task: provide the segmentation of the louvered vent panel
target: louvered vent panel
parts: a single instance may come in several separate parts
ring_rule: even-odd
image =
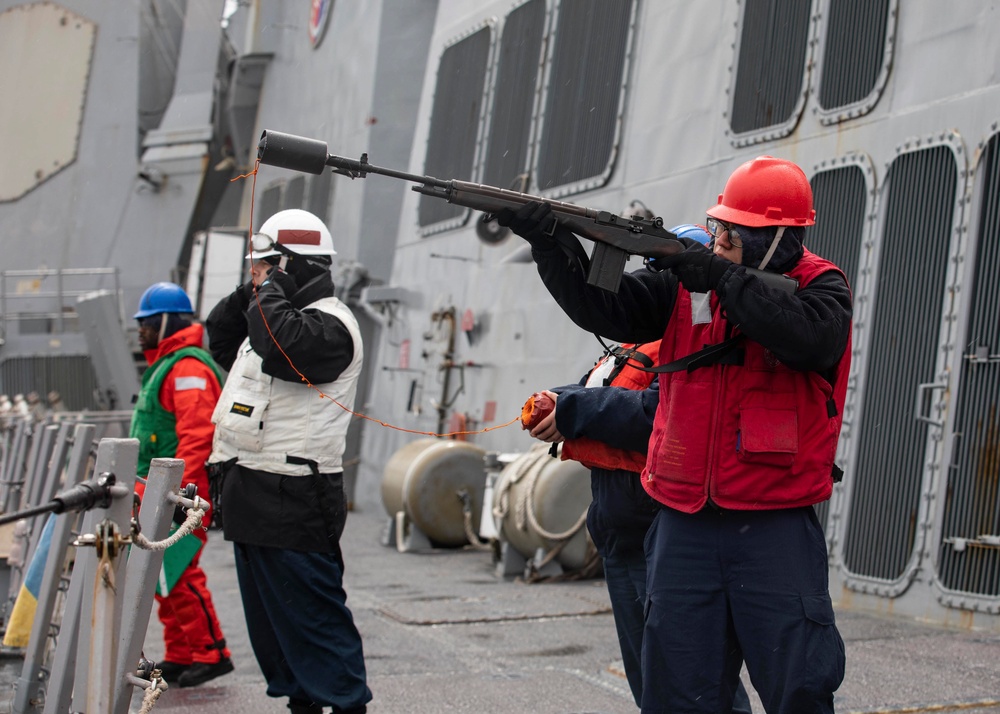
[[[900,155],[890,166],[885,187],[888,192],[882,248],[871,320],[869,354],[858,433],[859,447],[844,549],[845,564],[852,574],[893,581],[903,575],[912,552],[916,531],[928,426],[913,417],[917,386],[934,378],[957,176],[954,154],[946,147],[936,147]]]
[[[867,210],[865,177],[859,166],[846,166],[818,173],[811,179],[817,216],[816,224],[806,229],[805,245],[810,251],[833,262],[845,273],[849,283],[853,288],[855,282]],[[829,515],[829,500],[816,505],[817,514],[825,531]],[[844,469],[847,464],[839,464]]]
[[[564,186],[603,175],[609,168],[615,146],[620,101],[627,56],[633,0],[574,0],[560,3],[546,96],[542,136],[539,149],[537,185],[542,189]]]
[[[490,185],[521,190],[520,182],[514,185],[516,179],[528,170],[528,158],[533,102],[535,96],[539,71],[546,9],[544,0],[531,0],[512,11],[507,17],[503,28],[483,182]]]
[[[819,91],[819,105],[828,110],[853,104],[862,100],[874,91],[877,79],[883,67],[890,0],[837,0],[830,3],[822,66],[822,75]]]
[[[983,181],[982,206],[979,216],[974,280],[972,287],[968,329],[956,401],[955,448],[948,480],[939,564],[939,577],[945,587],[954,590],[990,596],[1000,595],[1000,417],[996,410],[1000,401],[1000,162],[998,137],[994,136],[988,144],[979,180]]]
[[[791,119],[803,90],[803,81],[810,23],[810,2],[802,0],[746,0],[736,70],[736,79],[731,117],[731,129],[738,134],[785,123]]]
[[[491,33],[489,27],[485,27],[445,49],[438,68],[424,171],[428,175],[444,179],[472,180],[490,47]],[[421,195],[418,208],[419,225],[423,227],[450,220],[457,220],[468,214],[468,209],[436,198]]]

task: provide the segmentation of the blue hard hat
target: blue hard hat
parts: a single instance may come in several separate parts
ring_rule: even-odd
[[[681,224],[670,229],[670,232],[674,233],[678,238],[686,238],[697,241],[707,246],[713,237],[706,227],[695,224]]]
[[[134,315],[134,319],[139,319],[162,313],[193,313],[194,311],[189,297],[179,285],[168,282],[158,282],[146,289],[141,298],[138,312]]]

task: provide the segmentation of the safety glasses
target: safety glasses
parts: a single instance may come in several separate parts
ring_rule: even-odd
[[[712,235],[714,240],[720,240],[724,234],[728,234],[728,241],[733,248],[742,248],[743,244],[738,230],[731,225],[715,218],[709,217],[706,222],[706,225]]]

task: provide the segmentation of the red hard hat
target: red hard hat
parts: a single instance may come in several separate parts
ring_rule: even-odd
[[[807,226],[815,224],[815,212],[811,187],[802,169],[792,162],[769,156],[760,156],[739,166],[729,178],[716,206],[707,210],[707,215],[722,221],[751,227],[776,226]]]

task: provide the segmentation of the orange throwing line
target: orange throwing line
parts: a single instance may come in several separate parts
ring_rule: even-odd
[[[378,424],[383,427],[407,433],[437,437],[447,437],[480,434],[504,428],[521,420],[520,415],[505,423],[473,431],[459,431],[440,433],[403,428],[349,409],[311,383],[298,369],[276,339],[263,313],[260,303],[256,284],[253,288],[254,297],[269,335],[277,348],[285,358],[292,369],[309,388],[317,392],[320,397],[330,400],[343,410],[348,412],[354,416]],[[255,200],[255,185],[260,162],[258,158],[252,171],[232,178],[230,182],[252,177],[250,216],[250,225],[248,239],[249,252],[251,264],[253,263],[253,249],[252,245],[254,204]]]

